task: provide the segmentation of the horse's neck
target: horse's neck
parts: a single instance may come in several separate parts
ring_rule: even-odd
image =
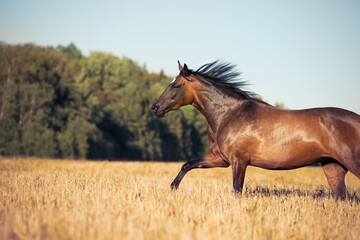
[[[233,107],[242,103],[244,99],[237,95],[233,93],[229,90],[224,92],[224,89],[221,89],[214,87],[210,88],[202,89],[198,93],[194,100],[193,105],[203,114],[207,121],[212,131],[215,132],[217,131],[219,126],[222,121],[226,116],[228,114],[228,110]]]

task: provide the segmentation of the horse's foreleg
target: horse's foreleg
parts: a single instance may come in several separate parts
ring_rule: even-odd
[[[336,161],[329,161],[331,162],[322,161],[321,163],[328,182],[332,191],[337,199],[340,198],[343,200],[346,198],[345,176],[347,172],[347,169],[345,168]]]
[[[235,198],[241,196],[242,192],[245,175],[246,169],[248,164],[244,162],[237,160],[232,162],[233,180],[233,186]]]
[[[211,154],[204,157],[194,160],[192,160],[184,164],[181,169],[179,173],[172,183],[171,184],[171,188],[172,190],[176,190],[179,186],[180,182],[187,172],[195,168],[203,168],[224,167],[228,167],[229,165],[228,163],[217,157]]]

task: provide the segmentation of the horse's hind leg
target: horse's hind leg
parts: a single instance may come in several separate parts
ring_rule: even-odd
[[[321,162],[323,169],[324,172],[331,189],[337,199],[340,198],[343,200],[346,198],[345,176],[348,170],[342,165],[338,162],[332,159],[326,159]]]
[[[189,171],[195,168],[203,168],[224,167],[228,167],[229,165],[228,163],[217,157],[211,154],[204,157],[194,160],[192,160],[184,164],[181,169],[179,173],[172,183],[171,184],[171,189],[175,191],[178,187],[182,179],[188,171]]]

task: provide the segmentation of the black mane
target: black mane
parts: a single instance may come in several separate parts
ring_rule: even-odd
[[[194,71],[195,70],[189,70],[189,75],[193,74],[217,86],[223,87],[227,88],[245,98],[245,99],[254,100],[259,102],[263,102],[259,99],[259,95],[252,92],[241,89],[249,84],[245,81],[243,81],[241,77],[241,73],[236,70],[236,66],[229,63],[225,63],[218,60],[215,61],[202,66],[198,69]]]

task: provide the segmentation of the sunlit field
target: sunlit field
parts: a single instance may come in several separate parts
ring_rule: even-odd
[[[170,184],[177,174],[183,163],[129,162],[103,162],[56,160],[41,160],[33,158],[2,158],[0,162],[0,239],[7,239],[360,239],[360,180],[351,174],[347,175],[346,182],[350,198],[345,201],[337,201],[333,199],[321,167],[310,167],[287,171],[272,171],[249,167],[246,176],[243,197],[235,200],[232,191],[232,178],[231,169],[200,169],[189,172],[183,180],[178,191],[174,192],[170,191]]]

